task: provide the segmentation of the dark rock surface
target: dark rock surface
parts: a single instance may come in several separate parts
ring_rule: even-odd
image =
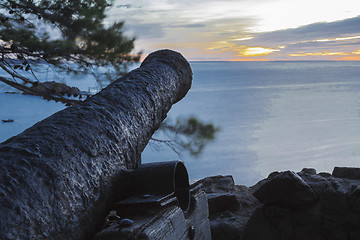
[[[235,185],[232,176],[213,176],[215,177],[210,177],[200,180],[202,184],[202,189],[207,194],[210,216],[209,214],[212,238],[214,240],[238,240],[241,236],[244,230],[244,227],[246,223],[255,209],[260,206],[260,202],[253,196],[251,191],[248,187]]]
[[[162,50],[151,54],[146,58],[140,67],[110,85],[98,94],[90,98],[83,103],[63,110],[36,124],[22,133],[0,144],[0,239],[90,239],[97,226],[105,217],[114,182],[116,181],[121,168],[134,169],[140,164],[140,155],[154,131],[158,128],[173,104],[182,99],[191,87],[192,75],[190,65],[180,54],[169,50]]]
[[[333,176],[336,177],[341,178],[356,179],[360,180],[360,168],[342,167],[335,167],[332,173]]]
[[[253,187],[254,193],[264,204],[253,213],[246,226],[242,240],[286,240],[294,239],[299,240],[307,240],[311,239],[322,240],[351,240],[360,239],[360,190],[359,169],[341,168],[337,168],[333,171],[335,176],[323,173],[316,174],[315,169],[304,169],[298,173],[288,171],[280,173],[270,174],[270,176]]]
[[[317,198],[317,196],[311,188],[305,182],[300,176],[295,173],[291,171],[287,171],[278,174],[272,177],[268,180],[262,183],[260,187],[254,192],[254,196],[259,200],[266,205],[283,207],[293,209],[303,208],[303,207],[313,203]]]

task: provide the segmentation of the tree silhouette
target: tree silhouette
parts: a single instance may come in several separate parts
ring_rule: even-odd
[[[1,0],[0,5],[0,66],[10,77],[0,77],[1,81],[25,93],[42,96],[47,99],[59,101],[70,105],[79,101],[68,99],[63,95],[77,95],[82,94],[78,89],[69,87],[64,84],[53,82],[42,83],[37,78],[37,69],[45,64],[53,66],[56,71],[63,71],[67,73],[82,73],[91,74],[101,83],[101,77],[105,75],[111,80],[117,78],[126,71],[126,63],[139,61],[140,54],[131,54],[134,47],[134,38],[125,37],[122,31],[124,22],[116,22],[107,26],[104,23],[107,9],[111,7],[113,1],[103,0]],[[101,67],[105,67],[111,71],[101,75],[95,70]]]

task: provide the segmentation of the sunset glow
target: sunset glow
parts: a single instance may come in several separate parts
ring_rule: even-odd
[[[182,1],[164,0],[160,1],[138,0],[116,0],[108,21],[119,21],[124,20],[128,36],[136,36],[136,49],[144,52],[144,57],[152,51],[163,48],[169,48],[180,52],[187,58],[193,61],[235,60],[263,61],[265,55],[267,60],[347,60],[351,59],[358,60],[360,53],[360,1],[356,0],[329,1],[325,0],[309,0],[297,1],[275,0],[249,1],[225,0],[220,2],[216,0]]]
[[[246,56],[250,57],[257,56],[262,56],[269,55],[269,54],[280,50],[269,49],[271,48],[255,47],[248,47],[243,51],[239,52],[239,55],[237,56]]]
[[[333,60],[342,61],[360,61],[360,56],[350,56],[348,57],[343,57],[335,59]]]

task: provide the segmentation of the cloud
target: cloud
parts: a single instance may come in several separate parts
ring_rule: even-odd
[[[284,0],[263,0],[259,1],[247,0],[200,0],[196,1],[190,0],[179,1],[175,0],[161,0],[157,1],[143,0],[115,0],[115,8],[111,9],[109,21],[125,20],[126,32],[130,35],[137,36],[136,49],[144,50],[145,54],[159,48],[172,48],[189,55],[191,59],[207,58],[232,59],[239,57],[246,59],[257,59],[265,55],[270,59],[283,59],[309,57],[330,57],[340,53],[354,55],[360,48],[360,27],[360,16],[338,21],[333,20],[334,3],[332,9],[309,0],[304,0],[306,6],[315,6],[311,13],[316,12],[319,5],[321,5],[321,16],[328,14],[328,18],[306,18],[307,11],[297,14],[293,7],[289,8],[281,8],[285,2],[285,7],[292,4]],[[296,14],[290,16],[298,20],[295,25],[291,25],[292,21],[289,17],[287,26],[299,26],[299,22],[303,24],[315,19],[326,20],[333,22],[319,22],[292,28],[268,32],[256,32],[259,26],[265,22],[268,24],[277,23],[285,21],[289,14]],[[304,18],[309,21],[301,22]],[[345,5],[343,9],[349,9]],[[353,0],[342,0],[348,2]],[[270,18],[275,16],[275,20]]]
[[[244,17],[240,12],[238,9],[242,2],[252,2],[248,0],[234,1],[236,0],[229,0],[220,2],[216,0],[200,1],[186,0],[182,1],[162,0],[157,1],[139,0],[128,1],[126,0],[118,0],[114,3],[117,8],[112,8],[109,13],[109,22],[114,21],[125,20],[126,34],[137,38],[135,44],[137,49],[144,50],[145,54],[159,48],[173,48],[186,53],[189,49],[193,49],[192,52],[201,55],[206,55],[204,58],[219,57],[218,52],[204,50],[210,48],[228,49],[231,46],[223,46],[220,42],[224,39],[246,37],[243,32],[248,32],[250,28],[257,20],[255,17]]]
[[[301,56],[299,57],[306,56],[345,56],[349,55],[349,53],[341,52],[335,52],[323,51],[325,52],[320,52],[304,53],[299,53],[289,54],[289,56],[295,56],[293,57]]]
[[[327,59],[332,58],[335,56],[340,56],[354,55],[354,51],[360,48],[360,16],[357,17],[333,22],[323,22],[302,26],[297,28],[274,31],[255,34],[241,39],[230,40],[228,41],[234,43],[238,47],[233,47],[233,51],[238,53],[240,57],[245,50],[246,53],[246,48],[263,49],[271,49],[275,51],[265,53],[276,59],[289,59],[289,57],[323,57]],[[239,51],[240,46],[243,50]]]
[[[184,28],[201,28],[207,26],[204,24],[187,24],[183,25],[172,25],[168,27]]]
[[[137,22],[127,21],[129,22],[125,22],[125,29],[126,35],[130,36],[134,36],[137,38],[145,38],[150,40],[159,38],[163,38],[165,35],[164,29],[161,23],[145,23],[141,22],[135,23]]]
[[[360,35],[360,15],[358,17],[347,19],[341,21],[329,22],[330,23],[324,22],[316,23],[292,29],[288,29],[262,33],[255,35],[253,39],[249,40],[248,43],[257,45],[260,44],[271,47],[279,45],[284,45],[321,39],[332,38],[336,38],[354,35]]]

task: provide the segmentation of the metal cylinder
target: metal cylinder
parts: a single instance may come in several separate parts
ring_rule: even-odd
[[[134,169],[140,165],[140,155],[154,132],[158,128],[173,104],[183,98],[191,87],[192,73],[190,66],[180,53],[168,50],[162,50],[150,54],[138,68],[113,83],[96,95],[81,104],[63,110],[36,124],[22,133],[0,144],[0,239],[90,239],[105,216],[114,186],[121,168]]]
[[[159,162],[144,164],[139,167],[135,172],[133,186],[134,186],[136,195],[150,194],[164,197],[173,194],[177,199],[178,203],[182,210],[186,211],[189,209],[190,201],[190,191],[188,174],[185,165],[180,161],[170,161],[168,162]]]

